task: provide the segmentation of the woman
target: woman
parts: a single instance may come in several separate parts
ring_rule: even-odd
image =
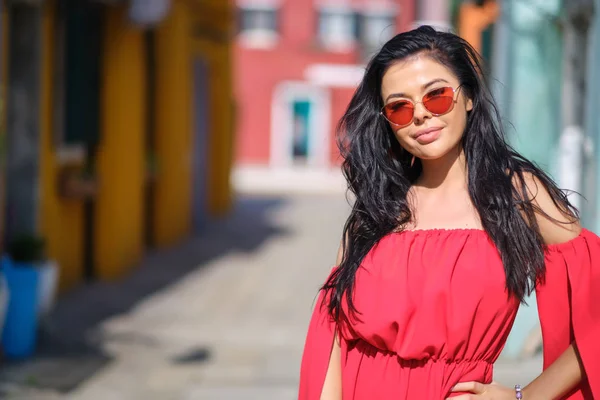
[[[481,399],[600,399],[600,264],[600,238],[580,227],[576,210],[548,176],[507,145],[475,51],[458,36],[423,27],[393,37],[372,60],[341,122],[343,170],[356,199],[346,224],[336,266],[323,286],[309,327],[301,369],[300,399]],[[526,387],[507,388],[492,382],[493,365],[504,346],[519,305],[535,287],[544,341],[544,372]]]

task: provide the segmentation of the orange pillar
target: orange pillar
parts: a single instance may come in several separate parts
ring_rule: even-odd
[[[113,279],[123,275],[140,260],[144,249],[144,223],[143,219],[145,174],[146,90],[146,70],[143,33],[127,21],[125,5],[106,8],[106,21],[104,37],[102,106],[102,128],[101,141],[98,149],[97,168],[99,188],[95,206],[95,231],[94,252],[95,268],[100,279]]]
[[[464,3],[460,6],[458,22],[458,34],[464,39],[479,53],[481,53],[482,47],[481,43],[482,39],[482,34],[485,29],[497,19],[500,14],[500,6],[496,0],[488,0],[481,6],[471,3]]]
[[[154,212],[154,240],[158,247],[168,246],[186,237],[191,232],[192,208],[192,147],[193,143],[192,128],[192,76],[190,52],[191,12],[187,1],[175,0],[172,4],[171,13],[156,30],[156,72],[155,89],[157,93],[155,107],[155,147],[158,170],[155,185]]]
[[[60,266],[60,289],[65,290],[73,287],[81,282],[83,275],[83,269],[82,265],[84,244],[82,235],[84,224],[84,215],[83,204],[80,200],[63,198],[58,191],[58,180],[61,169],[64,165],[61,161],[57,151],[57,146],[53,108],[55,103],[54,92],[59,84],[53,80],[54,74],[54,57],[56,57],[55,38],[57,6],[55,1],[47,1],[44,5],[45,9],[42,16],[40,96],[40,161],[39,182],[40,188],[39,211],[39,232],[46,242],[46,250],[48,258],[55,260]]]

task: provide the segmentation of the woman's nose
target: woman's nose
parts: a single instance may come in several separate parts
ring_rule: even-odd
[[[415,124],[419,124],[423,123],[426,119],[432,118],[432,114],[426,109],[422,103],[418,103],[415,105],[413,119]]]

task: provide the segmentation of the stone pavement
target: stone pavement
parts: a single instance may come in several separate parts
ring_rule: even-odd
[[[131,276],[119,283],[90,285],[63,297],[46,326],[38,357],[25,363],[6,365],[0,373],[0,398],[36,400],[54,399],[97,400],[145,399],[210,400],[241,399],[282,400],[295,398],[301,353],[310,312],[317,289],[334,262],[343,224],[349,210],[343,195],[247,197],[241,198],[233,214],[224,221],[209,222],[198,236],[175,248],[150,254]],[[504,383],[525,383],[539,371],[539,358],[523,362],[502,361],[498,364],[496,379]]]

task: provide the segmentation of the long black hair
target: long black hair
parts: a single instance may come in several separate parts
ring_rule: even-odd
[[[478,53],[464,40],[454,34],[437,31],[427,25],[399,34],[386,43],[368,64],[365,74],[338,126],[338,143],[344,160],[342,167],[349,189],[355,198],[351,213],[344,227],[342,261],[322,288],[328,293],[326,300],[331,316],[339,321],[343,318],[341,304],[345,295],[350,313],[356,313],[352,297],[356,272],[363,259],[375,244],[385,236],[411,222],[412,214],[407,197],[410,188],[423,170],[419,160],[411,167],[411,154],[401,148],[390,126],[379,113],[383,105],[381,87],[383,75],[391,65],[410,56],[422,54],[435,60],[450,69],[458,79],[464,94],[473,101],[473,109],[468,113],[466,126],[461,143],[467,163],[469,195],[479,215],[484,229],[497,247],[505,269],[507,292],[522,301],[545,276],[544,243],[535,217],[535,213],[543,213],[531,198],[526,182],[533,177],[545,187],[557,207],[567,216],[576,219],[578,214],[565,195],[541,169],[521,156],[509,146],[505,139],[497,109],[485,81],[486,77]]]

